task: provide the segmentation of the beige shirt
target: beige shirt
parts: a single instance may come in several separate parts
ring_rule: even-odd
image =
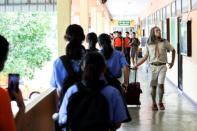
[[[152,44],[148,45],[147,43],[146,49],[146,53],[148,53],[149,57],[149,63],[159,62],[163,63],[167,63],[168,62],[167,59],[167,51],[171,51],[174,50],[173,46],[167,41],[162,41],[164,42],[160,42],[156,44]]]

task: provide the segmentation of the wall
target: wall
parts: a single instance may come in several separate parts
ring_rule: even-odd
[[[196,84],[197,80],[197,51],[196,53],[197,47],[197,36],[196,38],[197,32],[197,11],[194,11],[189,14],[190,15],[185,14],[183,17],[185,20],[188,17],[192,22],[192,53],[192,57],[184,57],[183,60],[183,84],[184,92],[196,102],[197,102],[197,88]]]
[[[197,36],[197,30],[194,29],[197,29],[197,11],[192,11],[189,13],[182,14],[182,19],[186,20],[187,19],[193,20],[192,21],[192,56],[190,57],[183,57],[183,92],[187,95],[194,101],[197,103],[197,89],[196,85],[197,77],[197,52],[194,50],[197,50],[197,39],[196,34]],[[141,21],[142,20],[146,17],[152,13],[154,13],[156,10],[161,8],[175,0],[151,0],[150,4],[147,7],[142,13],[140,17]],[[176,57],[175,65],[172,70],[168,70],[167,77],[176,85],[178,85],[177,77],[177,59]]]
[[[23,124],[17,124],[17,131],[54,131],[54,122],[52,119],[52,114],[55,112],[56,108],[56,93],[55,89],[48,89],[48,90],[39,96],[35,98],[36,99],[26,105],[26,110],[25,114],[22,118],[18,118],[22,121],[21,123]]]

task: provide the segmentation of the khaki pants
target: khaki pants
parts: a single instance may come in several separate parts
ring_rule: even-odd
[[[156,65],[150,65],[150,86],[157,86],[157,84],[164,84],[165,79],[166,75],[167,67],[166,65],[154,66]]]

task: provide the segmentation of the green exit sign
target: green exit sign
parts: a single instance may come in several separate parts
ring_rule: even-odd
[[[130,26],[130,21],[118,21],[118,25],[121,26]]]

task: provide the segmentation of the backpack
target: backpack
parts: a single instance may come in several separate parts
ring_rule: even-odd
[[[66,77],[63,81],[63,88],[61,90],[60,97],[58,105],[58,107],[60,107],[63,100],[65,94],[68,88],[75,84],[76,83],[80,82],[81,81],[82,73],[82,69],[80,68],[79,72],[75,72],[73,69],[70,59],[65,55],[61,56],[60,58],[64,66],[66,71],[67,71],[68,75],[68,77]]]
[[[108,103],[105,97],[100,93],[102,89],[107,85],[105,84],[101,84],[101,85],[94,88],[87,87],[83,84],[82,83],[79,83],[77,84],[78,90],[79,91],[75,93],[70,97],[67,108],[67,118],[66,129],[69,130],[69,129],[72,131],[107,131],[110,129],[111,125],[109,117],[109,112]]]
[[[107,79],[108,84],[114,87],[120,91],[121,94],[122,92],[121,82],[114,76],[113,75],[110,71],[111,70],[107,69],[105,75],[106,81]]]
[[[129,113],[125,99],[123,95],[124,94],[121,83],[117,78],[113,76],[113,74],[109,71],[111,70],[107,69],[105,75],[105,77],[108,83],[108,85],[110,85],[117,89],[121,94],[122,99],[123,99],[127,115],[127,119],[122,122],[127,122],[131,121],[131,117]]]

